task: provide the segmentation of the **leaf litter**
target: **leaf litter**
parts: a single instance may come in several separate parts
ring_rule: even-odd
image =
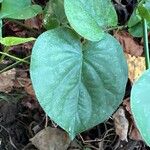
[[[135,57],[140,56],[141,56],[143,52],[143,45],[140,44],[134,40],[134,39],[128,32],[124,31],[115,31],[114,34],[114,38],[115,36],[117,40],[118,38],[118,40],[123,47],[124,51],[125,52],[131,55],[132,56],[137,56]]]

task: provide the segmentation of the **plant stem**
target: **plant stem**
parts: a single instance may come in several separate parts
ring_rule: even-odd
[[[24,60],[25,59],[21,59],[17,57],[11,55],[4,52],[0,52],[0,54],[7,56],[15,60],[29,64],[29,62]]]
[[[3,27],[2,19],[0,19],[0,39],[2,36],[2,25]]]
[[[150,56],[149,52],[148,39],[147,25],[146,19],[143,19],[143,27],[144,41],[144,47],[145,59],[146,69],[149,69],[150,67]]]
[[[7,53],[9,51],[9,47],[5,47],[4,49],[4,53]],[[0,63],[1,62],[4,60],[5,56],[6,55],[2,55],[0,59]]]
[[[8,66],[1,70],[0,69],[0,74],[14,67],[22,62],[23,61],[18,61]],[[29,56],[26,57],[21,60],[25,60],[24,61],[28,59],[29,58],[31,57]]]
[[[127,25],[122,25],[124,26],[117,26],[106,29],[105,31],[108,31],[106,32],[114,30],[119,29],[127,28]]]

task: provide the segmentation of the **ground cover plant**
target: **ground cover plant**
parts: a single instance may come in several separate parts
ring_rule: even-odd
[[[113,141],[111,134],[108,135],[107,125],[112,133],[112,121],[109,121],[112,115],[114,128],[116,133],[122,141],[137,138],[142,145],[139,149],[150,145],[149,92],[150,86],[150,73],[149,69],[150,65],[148,41],[148,37],[150,17],[150,0],[128,1],[113,1],[109,0],[105,1],[99,0],[81,1],[65,0],[33,1],[29,0],[16,2],[9,0],[2,0],[1,5],[0,15],[1,21],[1,33],[0,42],[3,46],[0,52],[1,56],[0,61],[2,65],[1,73],[2,75],[1,99],[6,101],[7,97],[4,93],[9,93],[16,86],[18,91],[21,88],[25,89],[28,95],[33,98],[34,106],[28,101],[22,103],[28,108],[35,110],[41,114],[44,114],[45,125],[43,127],[43,121],[39,123],[40,119],[33,122],[37,125],[32,128],[36,135],[29,134],[30,140],[32,144],[28,142],[24,149],[28,149],[33,145],[41,150],[48,149],[68,149],[74,147],[81,147],[78,149],[108,149],[109,141]],[[135,55],[139,49],[136,49],[133,54],[131,46],[128,53],[125,41],[128,37],[130,41],[138,43],[143,37],[143,43],[140,43],[144,48],[145,63],[141,64],[147,69],[136,82],[133,82],[133,89],[128,89],[130,73],[134,71],[128,68],[130,60],[126,58],[124,52]],[[7,20],[20,26],[26,30],[27,36],[18,37],[14,34],[4,33],[4,28],[7,24]],[[25,53],[26,57],[21,58],[11,52],[16,48],[21,45],[28,45],[31,59],[29,54]],[[95,128],[97,127],[99,135],[98,140],[92,140],[86,143],[83,138],[85,133]],[[23,76],[29,79],[21,80],[15,76],[17,71],[10,69],[19,66],[27,68],[27,74]],[[9,75],[9,70],[12,78],[8,83],[11,87],[4,86],[4,78]],[[111,142],[111,148],[121,149],[122,144],[116,146],[117,141]],[[18,149],[18,145],[10,141],[10,148],[7,144],[7,148]],[[71,140],[76,140],[81,144],[74,146],[70,145]],[[131,102],[126,104],[123,100],[127,97],[130,97],[131,90]],[[69,136],[63,131],[53,127],[57,125],[67,132]],[[134,129],[137,135],[133,137],[133,132],[128,132]],[[60,139],[61,135],[64,137],[64,133],[68,140]],[[43,112],[40,111],[36,99],[42,108]],[[123,35],[119,35],[120,31],[127,37],[123,40]],[[33,84],[34,93],[31,86],[29,86],[29,82]],[[0,126],[6,131],[9,131],[4,126]],[[130,11],[129,15],[124,13],[126,11]],[[38,139],[43,139],[41,145]],[[30,128],[34,125],[31,120]],[[63,146],[58,145],[63,141]],[[135,148],[134,144],[130,146],[129,147]],[[30,19],[30,22],[22,21]],[[54,140],[50,140],[50,134]],[[101,126],[103,124],[105,125],[105,129]],[[29,46],[34,41],[33,46]],[[12,136],[8,132],[9,138]],[[101,130],[107,130],[105,133]],[[56,140],[60,142],[55,144]],[[125,19],[122,20],[124,14]],[[29,22],[29,26],[25,25]],[[105,122],[109,122],[108,126]],[[81,143],[77,140],[81,139]],[[7,142],[4,143],[4,148]],[[131,111],[129,108],[131,104]],[[145,144],[141,141],[147,142]],[[6,62],[10,63],[9,66]],[[31,28],[33,24],[34,28]]]

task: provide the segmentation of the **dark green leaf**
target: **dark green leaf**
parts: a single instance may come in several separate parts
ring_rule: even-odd
[[[31,5],[31,0],[4,0],[2,3],[2,7],[0,11],[0,18],[5,18],[20,19],[26,19],[31,18],[35,16],[42,11],[42,8],[38,5]]]
[[[34,89],[37,97],[42,107],[51,119],[55,121],[59,125],[69,133],[72,138],[79,133],[88,129],[100,123],[109,118],[109,117],[116,109],[122,101],[124,95],[127,79],[127,67],[124,56],[123,51],[117,40],[110,35],[106,34],[104,35],[102,40],[98,42],[88,42],[82,45],[77,35],[72,31],[68,29],[58,28],[46,32],[41,35],[37,40],[34,45],[32,53],[30,73]]]
[[[63,24],[66,24],[67,23],[67,19],[64,11],[64,0],[50,0],[47,4],[47,5],[44,12],[45,15],[44,16],[43,22],[44,26],[47,30],[55,28]]]
[[[143,35],[143,27],[142,22],[140,22],[134,26],[132,26],[132,27],[128,29],[129,33],[134,37],[142,37]]]
[[[150,21],[150,0],[146,0],[146,1],[143,5],[143,3],[138,6],[139,15],[143,18],[144,18],[148,21]]]
[[[142,21],[142,19],[139,15],[139,14],[137,10],[134,10],[129,20],[127,25],[128,25],[129,28],[133,27],[134,26],[135,26]]]
[[[143,22],[141,16],[139,15],[139,11],[136,9],[135,9],[128,22],[128,28],[129,26],[128,30],[131,35],[135,37],[143,37]],[[149,31],[150,29],[150,22],[147,22],[148,28]]]
[[[135,120],[137,126],[143,138],[150,147],[150,93],[149,95],[150,89],[150,69],[146,71],[143,74],[135,84],[133,85],[131,93],[131,108],[133,116]]]
[[[65,7],[65,11],[68,19],[71,25],[74,29],[77,32],[82,36],[89,40],[94,41],[99,41],[104,36],[104,32],[103,31],[106,27],[111,26],[116,26],[117,24],[117,17],[116,12],[111,2],[111,0],[76,0],[78,1],[72,0],[64,0]]]

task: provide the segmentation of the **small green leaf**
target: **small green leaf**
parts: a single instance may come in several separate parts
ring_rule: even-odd
[[[128,25],[128,30],[131,35],[135,37],[142,37],[143,35],[143,23],[142,18],[139,13],[138,9],[135,9],[130,18],[127,25]],[[148,23],[147,21],[148,30],[150,30],[150,20]]]
[[[118,41],[110,35],[106,34],[104,35],[102,40],[98,42],[88,42],[83,45],[81,44],[80,39],[72,30],[62,28],[58,28],[46,32],[41,35],[40,36],[35,43],[32,52],[30,71],[30,73],[34,89],[39,102],[46,113],[53,120],[70,134],[71,138],[74,138],[77,134],[90,128],[100,123],[109,118],[109,117],[117,108],[122,101],[124,95],[127,79],[127,65],[124,57],[123,50]]]
[[[139,14],[140,16],[148,21],[150,21],[150,0],[145,0],[147,1],[143,4],[140,4],[138,7]]]
[[[4,38],[0,38],[0,43],[4,45],[5,46],[12,46],[21,44],[35,40],[35,38],[30,37],[32,38],[26,38],[12,37],[6,37]]]
[[[111,2],[111,0],[75,0],[64,0],[65,10],[68,20],[70,23],[70,24],[74,29],[74,30],[82,36],[89,40],[94,41],[99,41],[104,36],[104,32],[103,30],[110,26],[116,26],[118,21],[117,22],[117,17],[116,12]]]
[[[142,21],[142,19],[139,14],[138,10],[135,9],[132,14],[128,22],[128,24],[127,24],[129,28],[130,28],[136,25]]]
[[[149,69],[147,70],[146,70],[136,83],[133,85],[131,93],[131,108],[133,116],[135,120],[137,126],[143,138],[150,147],[150,93],[149,95],[150,89],[150,69]]]
[[[33,17],[37,15],[38,13],[42,12],[42,8],[38,5],[31,5],[31,0],[14,0],[16,1],[10,0],[4,0],[2,4],[2,7],[0,11],[0,18],[5,18],[20,19],[28,19]]]
[[[130,34],[134,37],[142,37],[143,35],[143,26],[142,22],[140,22],[134,26],[130,27],[128,30]]]
[[[45,7],[44,15],[43,24],[44,26],[47,30],[55,28],[59,26],[67,23],[67,19],[64,11],[64,0],[50,0],[47,4],[46,9]]]
[[[132,14],[129,20],[127,26],[128,24],[128,30],[131,35],[135,37],[142,37],[143,35],[143,31],[142,18],[141,18],[137,9],[135,9]]]

